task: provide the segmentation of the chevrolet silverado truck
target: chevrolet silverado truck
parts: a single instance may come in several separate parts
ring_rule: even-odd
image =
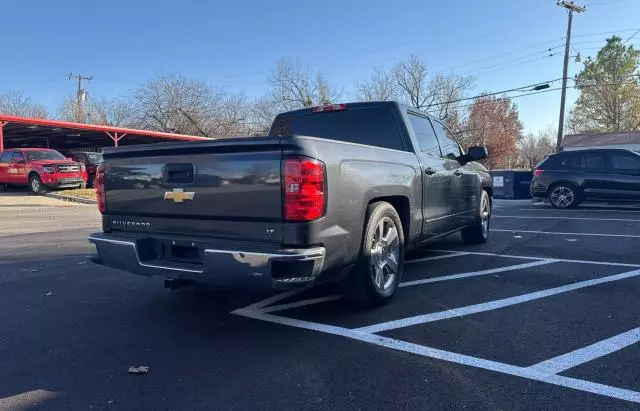
[[[281,288],[302,287],[325,281],[340,281],[348,295],[368,305],[381,305],[392,299],[402,275],[405,251],[460,230],[465,243],[482,243],[488,240],[493,188],[488,171],[476,161],[487,156],[485,147],[470,147],[465,154],[447,126],[433,117],[391,101],[328,105],[283,113],[275,118],[268,136],[181,143],[168,143],[105,149],[95,180],[98,206],[102,214],[103,232],[92,234],[88,240],[97,247],[99,263],[141,275],[164,277],[168,289],[190,284],[222,288]]]
[[[9,149],[0,153],[0,190],[9,185],[26,186],[35,194],[41,194],[49,189],[60,188],[78,188],[85,185],[87,180],[87,173],[84,165],[70,160],[55,150],[36,148],[22,148],[18,149]]]

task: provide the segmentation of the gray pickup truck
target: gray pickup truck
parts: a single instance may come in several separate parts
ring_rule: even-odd
[[[489,234],[492,197],[491,179],[486,169],[475,161],[486,157],[485,147],[470,147],[465,154],[445,124],[421,112],[390,101],[328,105],[284,113],[276,116],[268,136],[181,143],[167,143],[106,149],[95,179],[99,208],[102,214],[103,232],[92,234],[88,240],[96,245],[101,264],[146,276],[163,276],[169,289],[192,284],[223,288],[292,288],[327,281],[341,281],[347,294],[368,305],[382,305],[393,297],[402,275],[405,251],[460,230],[465,243],[485,243]]]

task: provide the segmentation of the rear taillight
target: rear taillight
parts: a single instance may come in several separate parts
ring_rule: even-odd
[[[104,181],[105,167],[102,163],[97,169],[94,181],[94,186],[96,190],[96,195],[97,203],[99,211],[103,214],[106,212],[106,196],[104,186]]]
[[[326,190],[325,179],[325,166],[321,161],[304,157],[297,158],[288,158],[284,160],[283,180],[284,182],[284,219],[287,221],[311,221],[319,218],[323,216],[325,211]]]
[[[535,169],[533,173],[534,177],[541,177],[543,173],[543,170],[541,169]]]
[[[342,111],[347,109],[347,105],[345,104],[328,104],[326,105],[314,107],[312,109],[312,113],[332,112],[335,111]]]

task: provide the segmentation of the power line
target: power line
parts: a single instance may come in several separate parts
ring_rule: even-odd
[[[452,109],[458,109],[472,106],[476,104],[486,104],[498,100],[511,100],[517,98],[529,96],[550,92],[562,90],[562,87],[556,87],[543,90],[537,91],[516,95],[502,97],[500,98],[483,101],[477,101],[469,104],[459,105],[450,108]],[[617,83],[604,83],[589,85],[581,85],[567,86],[567,88],[575,89],[579,89],[596,87],[604,87],[618,85],[627,85],[625,84],[634,85],[638,82],[619,82]],[[476,98],[487,96],[495,95],[497,93],[491,93],[493,94],[488,94],[476,96]]]
[[[585,7],[601,6],[604,5],[621,2],[621,1],[625,1],[623,0],[610,0],[606,1],[602,1],[598,2],[590,3],[585,4]]]
[[[556,53],[555,54],[551,54],[543,56],[533,58],[497,67],[492,69],[488,69],[472,73],[466,75],[472,75],[475,77],[480,77],[490,73],[500,71],[507,68],[511,68],[543,60],[554,57],[558,56],[560,54]]]
[[[637,30],[629,37],[622,43],[623,45],[630,41],[632,39],[639,33],[640,33],[640,29]]]
[[[434,104],[431,106],[439,106],[458,102],[462,101],[473,100],[481,97],[492,96],[500,94],[504,94],[509,92],[518,91],[526,91],[522,89],[530,88],[559,81],[561,78],[556,79],[534,83],[527,85],[515,88],[513,88],[496,92],[488,93],[484,93],[471,97],[463,98],[452,100],[445,102]],[[527,95],[523,94],[519,96]]]
[[[557,47],[550,48],[532,53],[527,54],[516,58],[496,63],[481,67],[469,72],[466,72],[465,75],[471,75],[474,73],[479,73],[492,70],[498,68],[508,67],[515,63],[520,62],[524,60],[533,61],[546,58],[555,55],[554,50],[564,46],[555,46]]]
[[[627,32],[631,32],[636,30],[639,28],[635,28],[627,29],[611,31],[599,32],[585,33],[573,35],[573,37],[587,37],[599,35],[612,34],[618,34]]]
[[[458,68],[498,58],[520,53],[525,50],[540,47],[552,43],[556,43],[565,39],[561,37],[555,39],[527,46],[520,47],[519,49],[497,54],[476,60],[460,64],[439,70],[442,71],[449,71]],[[558,46],[548,49],[546,50],[556,49]],[[543,52],[542,50],[538,52]]]

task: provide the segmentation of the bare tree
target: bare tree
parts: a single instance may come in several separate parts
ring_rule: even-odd
[[[120,98],[120,99],[109,100],[103,99],[90,101],[88,105],[88,109],[89,123],[118,127],[129,127],[133,124],[134,118],[134,113],[132,105],[128,100]]]
[[[134,120],[134,114],[133,109],[129,101],[125,99],[121,99],[107,100],[108,99],[87,100],[82,106],[78,106],[75,97],[68,96],[62,103],[59,110],[58,115],[63,120],[76,122],[102,125],[118,127],[127,127],[131,126]]]
[[[248,132],[248,122],[250,111],[249,104],[244,96],[230,94],[219,88],[214,88],[203,82],[174,75],[167,75],[155,79],[148,82],[134,92],[131,98],[134,116],[133,125],[140,128],[185,134],[200,135],[210,137],[227,137]]]
[[[79,110],[75,97],[67,96],[62,102],[58,110],[58,116],[61,120],[79,123],[86,123],[87,119],[84,113],[84,110]]]
[[[449,126],[458,131],[464,120],[464,115],[456,101],[464,97],[465,93],[472,89],[474,81],[473,77],[439,73],[429,78],[424,62],[414,54],[405,60],[398,63],[393,70],[399,92],[400,99],[415,108],[426,111],[447,122]]]
[[[362,83],[358,84],[357,97],[358,101],[388,101],[398,99],[398,85],[393,73],[380,68],[376,68],[373,73],[370,79]]]
[[[404,97],[411,106],[418,109],[429,109],[435,101],[435,96],[428,92],[428,88],[427,71],[424,63],[421,59],[414,55],[410,55],[407,59],[396,64],[394,68],[394,73],[398,86],[404,93]]]
[[[271,124],[276,116],[281,111],[278,105],[274,104],[269,96],[264,96],[254,101],[251,110],[252,126],[252,134],[263,135],[267,135],[270,128]]]
[[[251,122],[251,107],[244,95],[237,95],[225,94],[220,101],[220,107],[218,107],[212,117],[211,128],[212,135],[219,137],[243,136],[253,134],[253,128]]]
[[[204,134],[200,130],[206,129],[205,123],[213,109],[217,97],[207,84],[175,75],[167,75],[151,80],[136,90],[131,97],[134,114],[134,123],[136,127],[153,130],[186,134]]]
[[[460,111],[459,104],[455,101],[464,97],[465,94],[473,88],[474,80],[471,76],[463,76],[452,74],[446,74],[438,73],[429,82],[428,92],[434,95],[434,103],[427,110],[439,118],[445,120],[450,116],[460,116]]]
[[[338,100],[341,94],[334,86],[330,84],[324,75],[318,72],[314,74],[307,68],[303,67],[288,60],[279,60],[274,71],[269,81],[272,88],[268,99],[277,106],[279,111],[285,111],[300,108],[332,103]]]
[[[0,94],[0,113],[10,115],[38,118],[45,118],[49,116],[44,106],[34,102],[22,92],[16,91]]]
[[[544,129],[537,132],[536,134],[530,133],[523,137],[518,144],[518,160],[519,164],[526,168],[532,168],[549,155],[555,151],[555,145],[554,140],[557,133],[555,129],[551,124]]]

